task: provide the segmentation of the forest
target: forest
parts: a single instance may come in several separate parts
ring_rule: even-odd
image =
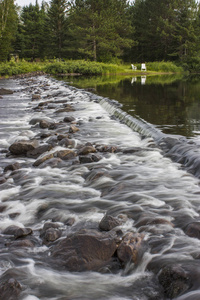
[[[36,0],[35,4],[22,7],[17,6],[14,0],[0,0],[0,63],[10,60],[12,56],[29,61],[42,61],[56,59],[61,60],[70,59],[75,60],[79,59],[108,63],[130,62],[135,63],[139,62],[172,61],[188,69],[200,68],[200,5],[194,0],[137,0],[133,1],[121,0],[52,0],[47,4],[44,0],[40,6]]]

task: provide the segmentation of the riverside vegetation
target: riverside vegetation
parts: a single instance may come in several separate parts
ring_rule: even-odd
[[[127,65],[108,64],[104,63],[87,61],[81,60],[55,61],[49,62],[38,62],[33,63],[23,60],[19,62],[16,62],[12,60],[12,61],[0,64],[0,76],[9,76],[33,72],[42,72],[55,75],[60,74],[70,74],[93,75],[118,74],[123,74],[132,75],[137,73],[141,73],[140,68],[141,64],[136,64],[138,71],[132,71],[131,66],[127,64]],[[165,72],[178,73],[183,72],[183,68],[177,66],[171,62],[154,62],[152,63],[147,63],[147,69],[149,74],[156,72]]]

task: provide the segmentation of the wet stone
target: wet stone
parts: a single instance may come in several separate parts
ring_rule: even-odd
[[[20,169],[20,165],[17,161],[16,163],[8,165],[4,168],[4,172],[6,173],[8,171],[12,171]]]
[[[77,126],[71,125],[69,129],[69,133],[75,133],[80,130],[78,129],[80,128],[75,127]]]
[[[19,155],[25,154],[29,151],[34,150],[37,146],[38,148],[38,141],[36,140],[20,140],[22,141],[17,141],[12,144],[9,148],[9,150],[12,154]]]
[[[76,143],[75,142],[74,140],[66,138],[63,138],[59,143],[59,145],[64,146],[70,148],[74,148]]]
[[[194,238],[200,239],[200,222],[195,222],[188,224],[185,231],[186,235],[187,235]]]
[[[35,242],[34,244],[31,240],[27,239],[22,239],[20,240],[16,240],[9,243],[6,243],[6,247],[7,246],[14,248],[34,248],[35,246]]]
[[[71,122],[75,121],[75,118],[71,116],[68,116],[64,118],[63,121],[67,123],[71,123]]]
[[[189,289],[191,284],[190,283],[188,276],[186,272],[181,266],[177,264],[178,265],[168,266],[164,267],[160,272],[158,276],[159,283],[163,286],[165,294],[171,299],[175,298]]]
[[[51,150],[53,147],[52,145],[48,144],[44,145],[42,145],[38,147],[33,150],[27,152],[26,156],[30,158],[36,158],[40,156],[42,154],[46,152]]]
[[[54,158],[54,154],[52,153],[47,155],[46,155],[41,158],[37,160],[33,163],[33,166],[36,167],[40,165],[46,161],[52,159],[50,158]]]
[[[6,182],[6,178],[2,176],[0,176],[0,184],[2,184]]]
[[[13,235],[15,238],[16,239],[27,236],[31,234],[32,234],[32,229],[30,228],[21,228],[15,225],[12,225],[8,227],[3,231],[3,234],[9,235]]]
[[[100,230],[105,231],[109,231],[116,227],[120,225],[121,223],[117,218],[113,217],[110,215],[105,215],[101,221],[100,220],[99,226]]]
[[[106,235],[95,231],[85,230],[82,231],[74,234],[60,241],[52,250],[51,256],[53,260],[57,267],[63,268],[68,270],[77,272],[86,271],[97,271],[109,264],[112,260],[112,256],[113,256],[117,248],[115,240],[112,236]]]
[[[22,288],[20,284],[16,279],[12,278],[9,279],[3,282],[0,282],[0,299],[3,300],[18,300],[22,290]]]
[[[68,160],[72,159],[76,157],[76,153],[74,151],[70,150],[59,150],[61,151],[57,151],[54,155],[58,157],[63,160]]]
[[[104,145],[97,145],[96,148],[97,151],[101,152],[105,152],[114,153],[119,151],[118,147],[116,146],[110,145],[112,146]]]
[[[11,90],[3,88],[0,88],[0,95],[5,95],[12,94],[15,93]]]
[[[80,154],[79,159],[79,160],[81,164],[88,163],[99,162],[97,161],[101,160],[102,157],[98,155],[90,154],[91,155],[87,155],[81,156]]]
[[[47,242],[53,242],[61,237],[62,232],[61,231],[61,230],[53,228],[48,228],[50,229],[47,229],[44,235],[43,241],[44,243]]]
[[[94,147],[90,146],[86,146],[82,148],[78,151],[78,155],[86,155],[91,153],[95,153],[96,151],[96,149]]]
[[[37,100],[41,98],[41,95],[39,94],[33,94],[32,96],[32,100]]]
[[[51,124],[51,123],[46,120],[41,120],[39,123],[40,128],[45,129],[45,128],[49,128]]]
[[[122,265],[124,265],[131,262],[135,264],[138,264],[139,261],[146,250],[146,248],[143,243],[144,235],[136,233],[129,232],[123,237],[122,241],[119,246],[117,250],[117,255],[119,259],[122,263]]]

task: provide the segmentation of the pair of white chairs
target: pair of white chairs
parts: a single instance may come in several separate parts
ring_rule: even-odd
[[[146,65],[147,64],[143,63],[141,65],[141,71],[146,71],[147,70]],[[132,70],[135,70],[136,72],[137,68],[135,65],[131,64]]]

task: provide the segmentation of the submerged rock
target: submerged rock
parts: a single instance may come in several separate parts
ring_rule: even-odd
[[[69,133],[75,133],[80,130],[78,129],[80,128],[75,127],[77,126],[71,125],[69,129]]]
[[[88,163],[99,162],[97,161],[101,160],[102,157],[100,155],[90,154],[88,155],[81,155],[79,156],[79,160],[81,164]]]
[[[167,266],[163,268],[160,272],[158,276],[159,283],[163,286],[165,294],[171,299],[175,298],[181,294],[182,294],[187,291],[190,287],[190,285],[191,285],[189,280],[188,275],[184,269],[179,265],[177,264],[178,265]]]
[[[194,222],[189,224],[188,224],[186,228],[185,232],[188,236],[193,237],[199,239],[200,239],[200,222]]]
[[[68,116],[64,118],[63,121],[67,123],[71,123],[71,122],[75,121],[75,118],[71,116]]]
[[[25,154],[29,151],[34,150],[37,146],[38,148],[38,144],[39,144],[37,140],[20,140],[15,142],[9,147],[9,151],[13,154],[17,155],[21,155]]]
[[[8,171],[12,171],[20,169],[20,165],[17,161],[16,163],[8,165],[4,168],[4,172],[6,173]]]
[[[55,152],[54,155],[63,160],[68,160],[72,159],[76,157],[76,153],[74,151],[70,150],[62,150]]]
[[[51,256],[56,264],[56,265],[60,267],[68,270],[77,272],[86,271],[99,271],[103,267],[110,264],[112,261],[112,257],[116,251],[117,247],[115,240],[113,236],[100,233],[96,231],[83,230],[64,239],[57,244],[52,250]]]
[[[101,221],[100,222],[99,226],[100,230],[105,231],[109,231],[116,227],[120,225],[121,223],[117,218],[113,217],[110,215],[105,215]]]
[[[22,288],[20,284],[16,279],[12,278],[9,279],[3,282],[0,282],[0,299],[3,300],[15,300],[19,299],[19,296],[22,290]]]
[[[38,166],[45,162],[47,160],[51,160],[49,159],[54,158],[54,154],[52,153],[47,155],[46,155],[41,158],[37,160],[33,163],[33,166],[37,167]]]

